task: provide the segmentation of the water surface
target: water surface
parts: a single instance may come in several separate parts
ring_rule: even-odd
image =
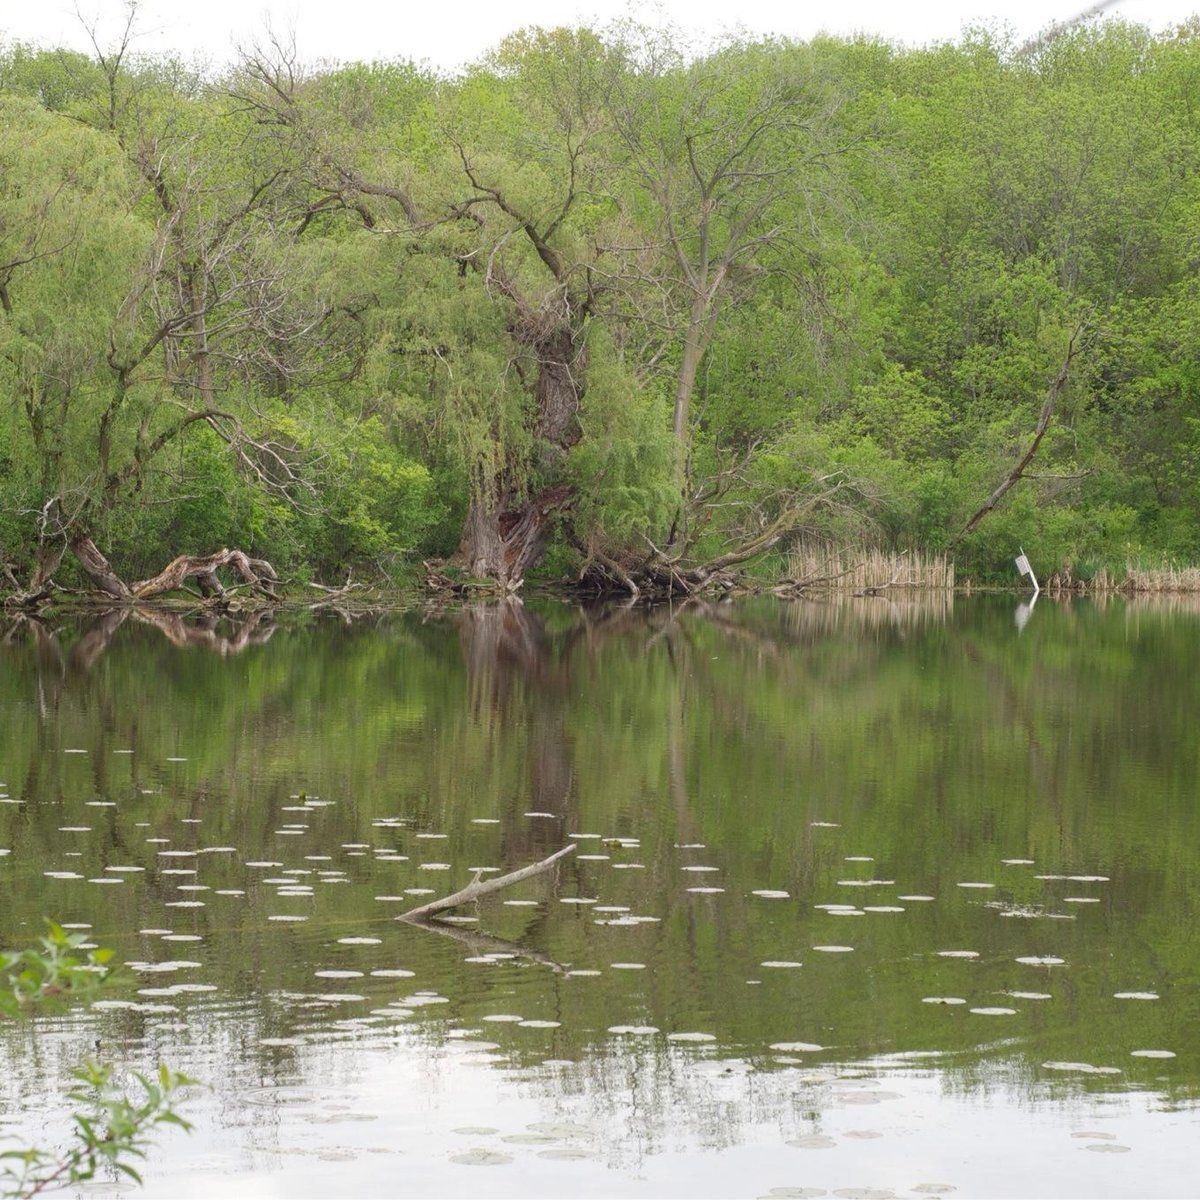
[[[197,1132],[165,1140],[146,1165],[147,1195],[789,1195],[1123,1195],[1196,1195],[1198,964],[1200,619],[1186,608],[1046,603],[1018,621],[1011,600],[880,600],[583,611],[559,605],[233,624],[141,612],[51,628],[26,622],[4,627],[0,656],[0,918],[5,944],[30,942],[48,917],[82,927],[129,965],[130,981],[91,1005],[0,1030],[0,1128],[44,1139],[67,1123],[63,1081],[72,1062],[93,1050],[132,1069],[164,1060],[207,1084],[187,1104]],[[437,931],[402,924],[396,915],[487,870],[512,871],[573,842],[578,850],[554,873],[497,894]]]

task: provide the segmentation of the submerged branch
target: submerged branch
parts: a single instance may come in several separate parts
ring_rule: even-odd
[[[432,901],[400,915],[395,919],[407,922],[416,922],[440,912],[448,910],[470,902],[546,871],[558,861],[576,849],[576,844],[570,844],[543,860],[507,874],[484,881],[477,879],[462,889],[444,898]]]
[[[557,973],[564,973],[566,967],[540,952],[482,932],[476,929],[448,923],[444,921],[404,917],[407,923],[458,941],[467,947],[473,955],[501,955],[526,959],[547,967]]]

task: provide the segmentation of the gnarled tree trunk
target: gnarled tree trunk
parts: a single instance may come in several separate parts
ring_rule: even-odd
[[[28,588],[7,600],[9,607],[27,609],[39,607],[49,599],[52,579],[68,547],[95,590],[112,600],[124,604],[151,599],[183,588],[189,579],[195,580],[205,598],[223,598],[227,592],[217,573],[222,568],[229,568],[257,595],[269,600],[278,600],[278,576],[269,561],[252,557],[238,549],[223,549],[207,556],[179,555],[155,576],[129,585],[121,578],[89,536],[77,534],[68,540],[56,540],[43,546]]]
[[[549,536],[551,515],[568,507],[571,501],[571,489],[566,484],[546,489],[524,502],[510,506],[504,494],[497,501],[476,500],[469,506],[462,540],[457,556],[471,575],[494,580],[507,591],[516,591],[521,585],[527,570],[536,565],[544,553]]]
[[[508,592],[519,589],[527,571],[541,560],[549,538],[551,518],[571,505],[572,489],[566,484],[551,485],[524,499],[517,500],[518,490],[508,479],[507,470],[490,491],[472,501],[467,513],[461,542],[455,557],[472,576],[493,580]],[[534,389],[536,412],[533,430],[538,450],[538,465],[543,473],[554,473],[582,435],[578,419],[587,362],[587,350],[582,330],[569,321],[556,323],[549,332],[529,333],[529,344],[538,357],[538,371]]]

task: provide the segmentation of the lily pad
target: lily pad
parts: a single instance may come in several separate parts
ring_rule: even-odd
[[[785,1144],[795,1148],[821,1150],[834,1148],[838,1144],[834,1138],[823,1134],[809,1134],[786,1140]]]
[[[501,1152],[487,1149],[474,1149],[464,1152],[450,1155],[448,1160],[459,1165],[478,1166],[503,1165],[513,1162],[512,1156]]]

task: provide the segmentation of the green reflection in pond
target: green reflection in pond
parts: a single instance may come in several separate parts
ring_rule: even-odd
[[[1197,1094],[1200,1064],[1188,1051],[1200,1009],[1194,930],[1200,823],[1197,807],[1200,620],[1115,604],[1043,605],[1018,638],[1006,601],[956,601],[954,605],[773,603],[591,612],[550,605],[393,616],[348,626],[334,621],[196,625],[160,614],[106,616],[74,630],[14,623],[0,646],[0,887],[10,930],[39,927],[43,915],[85,923],[143,972],[203,972],[158,990],[169,1006],[116,995],[97,1017],[118,1038],[152,1037],[165,1057],[186,1040],[179,1012],[237,1032],[227,1086],[276,1074],[314,1043],[406,1037],[449,1046],[449,1031],[487,1027],[493,1046],[460,1039],[464,1054],[529,1070],[548,1060],[632,1073],[655,1061],[743,1063],[755,1073],[805,1068],[921,1053],[956,1091],[982,1086],[1002,1058],[1006,1088],[1053,1097],[1064,1089],[1153,1090],[1174,1103]],[[488,870],[510,871],[555,851],[580,830],[579,852],[550,875],[487,899],[435,932],[395,924],[396,914]],[[185,939],[195,967],[172,962],[171,943]]]

